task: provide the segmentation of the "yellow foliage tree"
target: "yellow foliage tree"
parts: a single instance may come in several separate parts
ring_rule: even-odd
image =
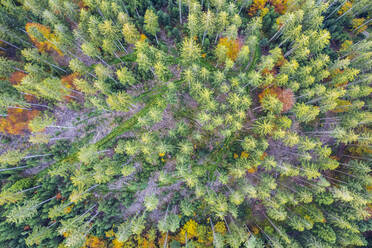
[[[352,105],[352,103],[351,102],[346,100],[339,99],[335,101],[338,103],[336,108],[332,110],[332,112],[337,113],[345,112],[349,111],[349,110]]]
[[[339,15],[341,15],[345,13],[347,11],[352,7],[352,3],[351,1],[347,1],[340,9],[338,12]]]
[[[281,14],[284,14],[286,11],[288,7],[288,0],[253,0],[253,2],[248,12],[249,15],[252,16],[256,15],[259,10],[261,10],[261,15],[262,17],[266,15],[267,14],[269,10],[269,6],[267,5],[272,5],[275,9],[275,11]]]
[[[248,13],[250,16],[254,16],[257,12],[258,10],[262,10],[266,5],[269,1],[267,0],[253,0],[253,2],[250,8]]]
[[[354,18],[352,21],[352,26],[356,33],[361,33],[365,31],[367,29],[368,25],[364,25],[363,27],[363,25],[365,21],[365,18]]]
[[[219,233],[221,234],[225,234],[226,232],[226,227],[224,223],[225,222],[220,221],[218,222],[214,225],[214,230]]]
[[[180,242],[184,244],[186,241],[186,232],[187,234],[187,238],[188,240],[193,238],[196,237],[197,237],[198,233],[197,234],[198,227],[198,223],[196,222],[192,219],[189,220],[189,221],[185,223],[185,224],[181,229],[178,235],[179,237]]]
[[[95,236],[91,235],[89,236],[88,236],[83,247],[81,248],[106,248],[107,246],[107,245],[104,240],[101,239]]]
[[[124,247],[124,242],[119,241],[118,239],[114,239],[112,242],[113,248],[120,248]]]

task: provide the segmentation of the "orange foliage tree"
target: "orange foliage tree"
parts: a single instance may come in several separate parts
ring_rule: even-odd
[[[9,81],[10,81],[12,85],[18,85],[21,81],[26,75],[25,73],[18,71],[13,72],[10,76],[9,79]]]
[[[52,33],[51,32],[50,28],[41,24],[37,23],[27,23],[25,29],[31,40],[39,50],[40,52],[45,51],[50,51],[55,50],[59,55],[63,55],[63,53],[57,48],[55,44],[52,43],[53,40],[56,40],[56,36]],[[44,40],[40,41],[35,35],[35,31],[39,32],[43,37],[40,37]]]
[[[292,108],[294,104],[295,100],[294,94],[293,93],[291,89],[283,89],[279,87],[270,87],[272,88],[267,88],[260,93],[259,95],[259,99],[260,103],[262,103],[262,99],[267,95],[273,95],[277,97],[283,104],[282,112],[286,112]]]
[[[74,84],[73,83],[76,78],[77,78],[78,74],[77,73],[73,73],[62,77],[61,80],[62,83],[65,88],[74,90],[75,88]],[[68,101],[72,100],[72,98],[70,97],[73,96],[77,96],[77,93],[73,92],[70,93],[71,96],[69,96],[65,96],[64,98]]]
[[[8,114],[6,118],[2,117],[0,119],[0,132],[16,135],[20,135],[25,133],[24,132],[28,130],[28,125],[31,120],[39,114],[39,110],[29,110],[13,108],[9,108],[8,110]]]
[[[271,4],[275,7],[275,11],[279,13],[280,14],[284,14],[286,11],[288,7],[288,3],[286,2],[289,0],[271,0]]]
[[[235,40],[231,40],[226,37],[222,37],[221,39],[220,37],[217,47],[222,46],[226,47],[227,53],[226,52],[227,57],[234,61],[235,61],[241,48],[243,45],[243,43],[239,38]]]

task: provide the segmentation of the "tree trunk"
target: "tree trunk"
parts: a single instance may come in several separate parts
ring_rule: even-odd
[[[32,155],[24,157],[22,158],[25,159],[39,157],[43,157],[52,155],[54,154],[46,154],[42,155]]]
[[[164,241],[163,248],[167,248],[167,242],[168,236],[168,232],[167,230],[166,236]]]
[[[281,25],[281,28],[270,38],[269,43],[275,38],[276,38],[276,36],[280,33],[283,28],[284,28],[285,24],[284,23],[282,27]]]
[[[55,198],[57,197],[55,196],[50,198],[46,200],[45,200],[38,204],[32,207],[32,208],[36,208],[44,204],[45,203],[50,201],[54,199]]]
[[[28,167],[29,166],[19,166],[21,167],[16,167],[10,168],[0,169],[0,172],[13,170],[20,169]]]
[[[217,42],[217,38],[218,40],[219,33],[217,32],[215,40],[215,45]]]
[[[26,74],[29,74],[27,72],[16,67],[13,67],[14,69]]]
[[[59,138],[53,138],[49,139],[50,141],[57,140],[68,139],[72,137],[61,137]]]
[[[18,107],[9,106],[6,108],[20,109],[26,110],[30,110],[32,109]]]
[[[50,127],[61,128],[76,128],[74,127],[61,126],[55,125],[51,125],[46,127]]]
[[[369,20],[365,22],[356,28],[355,27],[354,31],[358,30],[365,25],[371,21],[372,19],[369,19]]]
[[[340,19],[355,7],[353,5],[352,7],[340,16],[336,19],[336,22]]]
[[[17,193],[21,193],[25,192],[38,188],[42,186],[43,185],[40,185],[30,188],[17,192]]]
[[[181,0],[177,0],[179,1],[179,12],[180,24],[182,24],[182,12],[181,8],[182,8]]]
[[[50,107],[46,105],[38,104],[28,103],[33,106],[38,106],[47,108],[51,110],[53,109],[51,108]]]
[[[22,50],[20,48],[13,44],[4,40],[0,39],[0,41],[15,48],[19,50]]]
[[[329,18],[331,16],[342,7],[345,6],[343,5],[348,1],[346,0],[343,2],[343,4],[342,4],[338,7],[330,14],[325,18],[325,20]]]

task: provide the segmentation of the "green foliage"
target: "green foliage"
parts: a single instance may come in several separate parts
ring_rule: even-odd
[[[294,1],[155,1],[151,0],[122,2],[114,0],[72,2],[59,0],[41,1],[30,0],[14,2],[6,0],[1,2],[0,15],[1,56],[0,61],[0,129],[3,148],[0,153],[0,247],[80,247],[84,246],[115,247],[182,247],[351,247],[367,245],[371,202],[369,169],[371,139],[370,124],[371,41],[362,37],[353,26],[362,20],[368,26],[369,1],[336,1],[329,3],[314,0]],[[8,134],[9,126],[31,130],[17,136]]]

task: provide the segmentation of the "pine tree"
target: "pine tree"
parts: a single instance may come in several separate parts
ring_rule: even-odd
[[[131,223],[129,221],[125,221],[127,222],[122,223],[118,228],[117,232],[115,234],[118,241],[123,242],[127,241],[132,234],[131,229]]]
[[[308,122],[314,120],[319,113],[319,109],[320,108],[309,105],[307,105],[303,103],[299,104],[298,103],[294,106],[293,111],[295,114],[297,119],[302,122]]]
[[[45,128],[49,127],[64,128],[72,128],[74,127],[64,126],[50,125],[55,122],[55,118],[47,114],[43,114],[45,115],[40,115],[31,120],[30,124],[29,122],[29,127],[32,132],[39,132],[45,130]]]
[[[4,57],[0,57],[0,77],[4,77],[7,78],[10,74],[16,70],[21,70],[17,68],[17,62],[10,60],[9,60]]]
[[[146,210],[151,211],[155,210],[156,209],[157,209],[159,201],[157,197],[153,194],[153,195],[146,196],[144,200],[144,204],[146,208]]]
[[[191,38],[185,38],[183,42],[182,41],[181,56],[183,63],[187,64],[191,64],[196,61],[201,57],[201,50],[197,43]]]
[[[200,27],[198,24],[198,16],[195,14],[190,13],[188,17],[187,27],[188,27],[190,37],[197,37],[198,33],[199,33]]]
[[[37,227],[33,228],[32,233],[27,237],[25,241],[27,246],[40,245],[43,241],[44,240],[49,238],[52,237],[52,230],[47,227],[39,226],[35,226]]]
[[[123,67],[118,70],[117,71],[116,73],[120,83],[122,83],[124,85],[133,85],[136,81],[135,77],[133,75],[126,67]]]
[[[158,22],[158,17],[151,9],[147,9],[144,17],[144,21],[145,25],[144,26],[145,31],[149,33],[155,37],[158,45],[159,43],[157,33],[160,30]]]
[[[37,209],[35,206],[38,202],[38,201],[34,199],[32,200],[27,200],[21,205],[19,204],[15,206],[11,209],[7,215],[7,217],[6,221],[10,223],[15,223],[17,224],[22,223],[29,219],[37,214]]]
[[[124,111],[124,112],[128,111],[131,105],[132,100],[130,96],[127,94],[123,92],[119,92],[118,94],[114,95],[113,94],[108,96],[108,97],[106,100],[107,104],[111,107],[111,109],[118,111]]]
[[[139,33],[134,24],[130,23],[125,23],[123,26],[122,32],[124,36],[126,42],[130,44],[134,44],[138,41],[139,37]]]
[[[99,154],[96,147],[93,145],[89,145],[91,146],[88,146],[81,148],[78,155],[79,157],[79,161],[84,162],[82,163],[88,164],[98,159],[99,155]]]
[[[214,15],[212,11],[208,10],[208,11],[203,13],[201,19],[203,32],[202,45],[204,44],[205,37],[208,33],[209,36],[212,36],[214,32],[214,27],[215,19]]]

